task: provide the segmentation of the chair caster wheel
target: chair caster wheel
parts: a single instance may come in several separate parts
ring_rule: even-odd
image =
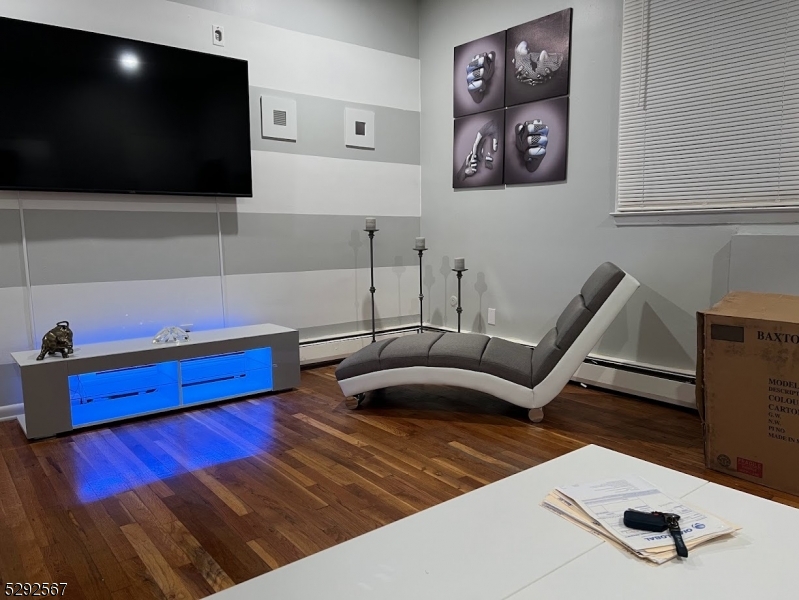
[[[528,414],[528,418],[534,423],[538,423],[542,421],[544,417],[543,408],[534,408],[529,410]]]
[[[346,398],[345,401],[347,408],[354,410],[358,409],[361,405],[365,397],[365,393],[360,393],[362,394],[357,394],[351,397]]]

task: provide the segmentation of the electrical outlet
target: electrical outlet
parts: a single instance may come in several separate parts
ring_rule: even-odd
[[[494,308],[488,308],[488,310],[487,321],[488,325],[496,325],[496,309]]]
[[[224,26],[214,25],[212,27],[212,41],[214,45],[225,47],[225,41]]]
[[[452,307],[456,307],[457,305],[457,297],[453,295],[450,299],[450,304]]]

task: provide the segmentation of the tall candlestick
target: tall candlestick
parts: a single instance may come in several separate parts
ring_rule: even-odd
[[[378,230],[376,226],[376,218],[371,217],[365,219],[365,232],[367,232],[370,242],[370,272],[371,284],[369,289],[371,296],[371,313],[372,335],[372,342],[376,342],[375,303],[374,297],[376,290],[374,283],[374,240],[375,234]]]
[[[419,296],[418,296],[420,304],[420,325],[419,332],[423,333],[423,301],[424,297],[423,292],[423,276],[422,272],[423,264],[423,253],[427,250],[426,245],[426,241],[424,237],[416,237],[414,250],[417,251],[419,258]]]
[[[464,272],[467,270],[465,266],[465,259],[462,257],[458,257],[454,259],[454,268],[452,269],[456,274],[458,285],[457,308],[456,307],[457,317],[458,331],[460,334],[461,328],[461,315],[463,311],[461,304],[461,282]]]

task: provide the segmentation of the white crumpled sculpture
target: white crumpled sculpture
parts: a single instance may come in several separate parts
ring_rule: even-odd
[[[189,333],[177,326],[169,326],[171,327],[166,327],[159,331],[153,340],[153,344],[160,343],[168,343],[172,342],[178,344],[183,341],[189,341]]]

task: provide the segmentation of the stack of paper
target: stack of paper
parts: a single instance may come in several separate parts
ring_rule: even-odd
[[[629,529],[623,525],[624,510],[632,509],[647,512],[655,511],[680,514],[681,532],[688,551],[717,537],[733,534],[739,528],[716,517],[697,510],[667,496],[651,484],[636,475],[599,482],[555,488],[542,502],[542,506],[569,520],[620,548],[624,549],[643,559],[659,564],[666,562],[677,556],[673,539],[668,530],[661,533]]]

